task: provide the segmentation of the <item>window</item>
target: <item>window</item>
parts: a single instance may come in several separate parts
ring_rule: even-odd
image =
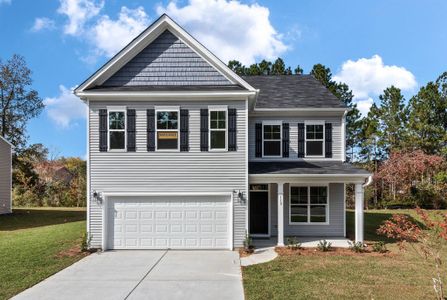
[[[227,109],[215,110],[210,110],[210,117],[209,122],[210,122],[209,126],[210,130],[210,150],[226,150],[227,146]]]
[[[321,157],[324,155],[324,125],[322,124],[306,124],[306,156],[310,156]]]
[[[109,150],[124,150],[126,143],[126,119],[125,110],[120,111],[108,111],[108,117],[109,141],[108,139],[109,145]]]
[[[178,150],[179,148],[178,136],[179,136],[179,110],[168,111],[170,110],[156,110],[157,124],[157,131],[156,140],[157,150]]]
[[[282,134],[282,123],[263,123],[263,156],[272,157],[281,157],[282,146],[282,142],[281,138]]]
[[[291,224],[310,223],[328,223],[328,197],[327,186],[290,186],[290,193],[289,212],[290,218],[289,220]]]

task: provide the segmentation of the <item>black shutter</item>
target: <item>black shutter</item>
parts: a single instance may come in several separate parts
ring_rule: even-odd
[[[127,112],[127,151],[130,152],[135,152],[136,150],[136,113],[135,109],[128,109]]]
[[[237,127],[236,129],[237,124],[236,109],[232,108],[231,108],[229,109],[228,110],[228,150],[231,151],[236,151],[237,149]]]
[[[255,126],[255,157],[262,157],[262,124],[260,123],[256,123]]]
[[[188,138],[189,130],[189,111],[185,109],[181,109],[180,112],[180,151],[189,151],[189,136]]]
[[[298,123],[298,157],[300,158],[304,158],[305,154],[305,124],[303,123]]]
[[[325,126],[325,157],[328,158],[332,158],[332,123],[326,123]]]
[[[99,151],[102,152],[107,152],[108,148],[107,142],[108,126],[107,113],[107,109],[100,109],[99,112]]]
[[[148,109],[147,112],[147,151],[155,151],[155,110],[153,109]]]
[[[285,157],[289,157],[289,123],[283,123],[282,128],[282,135],[283,133],[282,140],[282,152],[283,150],[282,156]]]
[[[208,125],[208,109],[201,109],[200,112],[201,117],[200,118],[200,147],[201,151],[208,151]]]

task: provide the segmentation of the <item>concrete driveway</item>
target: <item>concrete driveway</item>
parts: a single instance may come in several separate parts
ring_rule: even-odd
[[[16,296],[12,299],[42,299],[96,299],[183,299],[244,299],[239,256],[235,251],[143,251],[123,250],[93,254],[87,257]]]

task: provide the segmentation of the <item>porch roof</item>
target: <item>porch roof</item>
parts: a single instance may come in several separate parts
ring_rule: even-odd
[[[269,162],[249,162],[249,174],[252,175],[342,175],[366,177],[370,176],[372,174],[364,169],[355,166],[351,164],[338,161],[307,161],[285,162],[275,162],[271,161]]]

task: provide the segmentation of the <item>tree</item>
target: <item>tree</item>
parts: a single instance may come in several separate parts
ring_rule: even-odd
[[[271,75],[285,75],[286,73],[286,67],[284,62],[281,58],[277,58],[273,64],[272,63],[271,70]]]
[[[353,93],[345,83],[338,83],[332,80],[332,74],[330,69],[321,64],[315,64],[310,73],[313,76],[327,88],[349,108],[350,108],[346,116],[346,149],[348,162],[355,160],[355,151],[360,145],[360,134],[362,126],[362,120],[360,112],[357,108],[357,104],[353,102]]]
[[[295,68],[293,72],[290,66],[286,67],[283,58],[277,58],[273,63],[267,60],[263,60],[259,63],[255,63],[247,67],[240,62],[236,60],[230,60],[228,63],[228,67],[237,74],[240,75],[282,75],[303,74],[303,69],[299,65]]]
[[[435,82],[430,82],[425,86],[421,88],[417,94],[410,99],[409,104],[409,133],[408,146],[417,149],[421,149],[425,152],[431,154],[440,154],[447,155],[447,78],[447,72],[439,77]]]
[[[0,135],[8,140],[19,149],[25,145],[26,141],[26,127],[27,121],[39,115],[44,107],[42,100],[39,96],[37,91],[31,88],[32,81],[31,76],[31,71],[27,66],[25,60],[22,56],[14,54],[11,59],[4,62],[0,61]]]
[[[299,66],[301,65],[297,65],[297,66],[294,70],[294,74],[298,75],[303,74],[303,69]]]
[[[408,111],[405,105],[401,90],[393,86],[392,86],[384,90],[383,94],[379,96],[380,102],[380,106],[373,105],[365,121],[373,120],[369,124],[375,123],[375,130],[368,132],[364,131],[364,146],[367,146],[368,141],[373,141],[375,145],[380,151],[381,156],[388,156],[391,152],[403,149],[405,138],[407,134],[407,119]],[[372,140],[368,135],[368,134],[373,136]]]

